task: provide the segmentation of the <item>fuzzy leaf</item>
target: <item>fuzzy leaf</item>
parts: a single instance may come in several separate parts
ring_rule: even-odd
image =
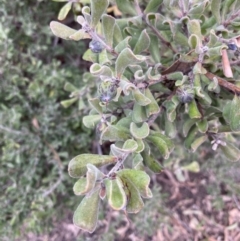
[[[150,44],[150,39],[148,34],[147,33],[146,29],[142,31],[141,35],[140,35],[136,44],[133,51],[135,55],[136,54],[139,54],[144,51],[147,50]]]
[[[74,85],[68,82],[66,82],[66,84],[64,86],[64,90],[69,92],[73,92],[78,90]]]
[[[235,95],[231,103],[230,112],[230,126],[233,131],[240,131],[240,97],[236,95]]]
[[[233,145],[234,144],[229,143],[228,142],[226,146],[224,146],[220,145],[220,147],[224,155],[231,161],[238,161],[240,158],[240,150]]]
[[[145,60],[145,57],[137,55],[133,55],[135,54],[128,48],[126,48],[120,53],[116,61],[116,69],[117,77],[119,77],[120,78],[123,73],[128,66],[131,65],[135,64],[140,63]]]
[[[97,98],[93,98],[95,99],[89,99],[88,101],[92,108],[98,112],[100,114],[104,113],[103,112],[103,109],[101,105],[100,107],[100,100]]]
[[[146,14],[152,12],[157,12],[158,8],[161,4],[163,1],[164,0],[150,0],[147,5],[145,10],[144,11]]]
[[[133,155],[132,164],[132,169],[139,170],[145,171],[144,170],[143,159],[141,155],[142,154],[137,153],[139,154],[135,154]]]
[[[87,193],[91,191],[95,186],[97,180],[101,180],[104,176],[104,174],[92,164],[87,164],[87,173],[86,178],[80,178],[74,185],[73,190],[75,195],[82,195]]]
[[[217,23],[220,23],[221,21],[221,16],[220,12],[221,4],[222,1],[218,0],[212,0],[211,3],[211,10],[217,21]]]
[[[200,145],[201,145],[208,139],[207,135],[206,135],[199,137],[192,142],[191,147],[192,152],[195,152]]]
[[[145,151],[144,151],[140,154],[142,155],[144,164],[152,171],[155,173],[160,173],[163,169],[163,168],[159,162],[150,154],[149,154]]]
[[[127,197],[123,188],[123,184],[120,178],[117,175],[116,179],[111,180],[107,179],[105,181],[107,196],[109,206],[115,210],[121,210],[125,208],[127,204]]]
[[[101,119],[102,118],[101,115],[100,115],[96,114],[98,115],[94,115],[84,116],[83,119],[83,124],[88,128],[94,128],[97,123],[99,123],[99,122]]]
[[[200,169],[199,163],[195,161],[191,162],[191,163],[187,165],[182,167],[183,170],[185,170],[195,173],[199,173]]]
[[[103,32],[105,39],[106,43],[110,46],[112,46],[113,42],[113,38],[115,23],[115,18],[114,18],[109,15],[104,14],[102,18],[102,22]]]
[[[130,131],[134,138],[135,137],[137,139],[142,139],[146,138],[149,134],[149,125],[145,122],[141,125],[143,126],[138,127],[135,123],[132,122],[130,126]]]
[[[69,36],[69,38],[75,41],[78,41],[82,39],[90,38],[89,34],[84,31],[86,30],[81,29],[77,31],[73,34]]]
[[[118,127],[116,126],[110,125],[104,130],[106,131],[102,132],[101,138],[102,140],[113,141],[123,141],[127,140],[130,136],[128,132],[129,131],[124,128]]]
[[[146,111],[147,117],[150,117],[151,115],[159,113],[160,109],[158,104],[154,97],[149,88],[148,87],[145,91],[145,95],[149,100],[150,98],[151,103],[150,104],[146,106]]]
[[[132,1],[126,0],[116,0],[117,5],[119,10],[124,13],[127,14],[129,14],[135,16],[137,13],[135,8],[131,2]]]
[[[197,119],[201,118],[201,113],[199,111],[196,103],[194,99],[190,104],[189,102],[189,108],[188,113],[190,118],[193,119]]]
[[[65,108],[67,108],[77,101],[79,99],[75,97],[76,98],[72,98],[67,100],[61,101],[61,105]]]
[[[118,170],[117,174],[120,178],[125,180],[128,184],[130,183],[134,185],[134,186],[139,192],[143,198],[151,198],[152,196],[151,190],[148,187],[150,183],[150,178],[146,172],[145,171],[129,169],[123,169],[119,171]]]
[[[94,27],[96,27],[100,20],[103,14],[106,10],[108,6],[108,0],[91,0],[91,25]]]
[[[55,21],[51,21],[50,26],[51,29],[54,35],[63,39],[67,40],[71,39],[68,37],[72,35],[77,31],[61,23]]]
[[[137,103],[142,106],[145,106],[151,103],[151,100],[148,98],[142,93],[141,92],[140,90],[136,88],[136,89],[133,90],[132,93],[133,91],[133,96]]]
[[[134,105],[132,113],[132,121],[136,123],[140,123],[146,121],[148,119],[146,115],[146,111],[145,107],[141,106],[137,103],[134,103]]]
[[[97,167],[102,167],[100,166],[111,164],[116,162],[117,160],[117,158],[113,156],[105,155],[86,154],[82,154],[75,157],[69,162],[68,169],[69,175],[74,178],[78,178],[86,174],[87,170],[87,164],[89,164],[89,163]]]
[[[100,201],[99,193],[100,189],[98,189],[90,195],[84,197],[74,213],[73,220],[74,225],[75,225],[79,228],[89,232],[92,233],[95,229],[97,224],[98,218],[99,201]]]
[[[158,137],[164,140],[166,143],[170,152],[172,152],[174,149],[174,144],[171,139],[164,135],[160,133],[155,131],[151,131],[151,135],[154,136]]]
[[[71,9],[72,5],[72,2],[69,2],[65,4],[60,10],[58,16],[58,20],[60,21],[64,20]]]
[[[202,133],[206,133],[208,129],[208,121],[205,119],[201,120],[200,121],[196,123],[199,131]]]
[[[186,149],[191,149],[191,146],[194,141],[196,138],[196,137],[198,130],[196,126],[193,126],[189,131],[187,136],[184,142],[184,145]]]
[[[115,18],[112,17],[112,16],[104,14],[102,18],[102,22],[103,32],[106,42],[109,46],[112,46],[113,42],[113,36],[115,24]]]
[[[151,135],[147,137],[147,141],[148,140],[156,146],[160,153],[163,157],[164,159],[168,159],[169,157],[170,152],[169,151],[168,147],[165,141],[161,138],[157,136],[153,136]]]

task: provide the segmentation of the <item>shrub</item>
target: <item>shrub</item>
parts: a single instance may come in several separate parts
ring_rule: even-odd
[[[62,209],[62,204],[59,199],[67,205],[71,206],[71,202],[68,197],[71,193],[70,179],[66,174],[68,159],[77,153],[90,150],[91,132],[82,126],[81,122],[82,110],[66,109],[60,105],[60,101],[69,98],[69,93],[64,90],[64,85],[68,81],[82,87],[81,79],[82,73],[76,61],[81,54],[84,44],[63,43],[56,48],[58,44],[57,38],[54,39],[48,26],[49,22],[57,13],[59,9],[55,4],[47,1],[41,2],[35,1],[18,1],[14,3],[6,1],[0,3],[0,85],[0,160],[1,166],[0,175],[2,184],[0,190],[1,194],[0,201],[1,205],[0,216],[0,239],[13,240],[24,224],[24,230],[33,230],[37,233],[49,228],[54,211],[56,216],[57,210]],[[66,59],[65,63],[61,62],[62,55],[67,52],[75,59]]]
[[[92,39],[82,59],[92,62],[90,73],[86,73],[84,77],[86,87],[96,85],[98,90],[92,92],[89,102],[91,109],[90,114],[82,119],[85,127],[97,129],[100,145],[110,143],[110,153],[105,150],[104,155],[99,147],[99,154],[81,154],[71,160],[68,167],[70,176],[78,179],[73,188],[76,195],[85,195],[74,214],[73,223],[82,229],[93,232],[97,223],[100,200],[106,198],[110,206],[116,210],[123,210],[127,213],[138,213],[144,205],[142,199],[153,197],[149,188],[150,177],[146,172],[146,167],[157,174],[179,154],[174,151],[175,143],[182,143],[181,148],[193,153],[202,145],[209,151],[222,153],[226,158],[236,162],[240,157],[240,151],[235,145],[240,127],[239,117],[240,113],[239,61],[240,36],[238,36],[239,26],[240,2],[231,0],[223,1],[215,0],[209,1],[145,0],[90,0],[90,8],[87,1],[79,1],[81,13],[76,19],[82,28],[76,30],[53,20],[50,25],[52,32],[61,39],[77,41],[84,39]],[[198,163],[194,162],[186,168],[198,169]],[[105,165],[112,165],[103,172],[98,168]],[[78,100],[73,91],[71,102]],[[118,13],[122,18],[115,17],[114,13]],[[114,9],[112,15],[106,13]]]

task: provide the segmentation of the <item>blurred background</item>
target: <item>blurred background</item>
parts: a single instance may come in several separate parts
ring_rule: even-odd
[[[69,161],[75,156],[81,153],[94,152],[96,143],[95,133],[82,125],[82,117],[89,112],[87,100],[81,108],[74,102],[69,108],[65,108],[59,103],[69,98],[69,93],[63,88],[67,82],[72,84],[78,88],[84,87],[83,73],[88,70],[90,63],[81,59],[89,43],[82,41],[76,42],[60,40],[53,35],[49,27],[50,20],[57,20],[58,13],[64,3],[47,0],[34,0],[14,1],[0,0],[0,7],[0,167],[0,240],[8,241],[21,240],[77,241],[88,240],[136,240],[183,241],[188,240],[231,241],[240,240],[240,201],[237,197],[240,193],[240,164],[227,161],[219,154],[213,155],[204,146],[194,154],[186,153],[179,141],[173,156],[166,162],[166,168],[162,173],[157,175],[149,173],[152,177],[151,186],[154,197],[150,200],[145,200],[145,207],[139,214],[129,215],[130,223],[124,214],[111,210],[104,202],[99,215],[99,223],[96,231],[92,234],[85,233],[74,227],[72,223],[72,214],[82,198],[74,196],[72,189],[74,180],[68,176],[67,167]],[[70,12],[64,23],[76,29],[74,15]]]

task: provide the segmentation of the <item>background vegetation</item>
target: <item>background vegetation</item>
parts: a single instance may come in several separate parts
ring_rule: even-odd
[[[71,229],[72,213],[68,210],[74,210],[79,202],[79,197],[74,196],[72,190],[73,180],[68,176],[67,167],[69,160],[73,157],[84,152],[96,152],[95,134],[83,126],[81,117],[89,112],[87,102],[81,103],[74,103],[72,108],[63,108],[60,102],[69,98],[69,94],[64,88],[66,82],[71,83],[78,88],[83,87],[83,73],[89,66],[81,57],[89,43],[82,41],[78,42],[62,41],[52,35],[49,26],[49,22],[56,19],[62,4],[45,0],[41,1],[32,0],[12,2],[5,0],[0,3],[0,157],[1,168],[0,177],[2,184],[0,188],[0,238],[4,240],[33,240],[37,237],[47,237],[52,240],[110,240],[127,238],[131,240],[162,240],[191,240],[198,236],[200,241],[204,232],[205,240],[215,240],[210,237],[223,237],[227,235],[236,238],[239,232],[239,214],[238,210],[239,180],[240,164],[228,162],[220,153],[215,156],[208,152],[204,146],[197,152],[193,154],[186,153],[179,144],[175,161],[168,163],[165,171],[161,174],[156,176],[151,174],[154,198],[147,201],[144,209],[137,216],[131,215],[130,218],[133,222],[129,224],[124,215],[111,211],[106,207],[100,215],[100,224],[95,234],[89,235]],[[186,172],[189,163],[199,161],[194,173]],[[69,13],[65,23],[73,27],[75,25],[73,13]],[[197,169],[200,164],[201,172]]]

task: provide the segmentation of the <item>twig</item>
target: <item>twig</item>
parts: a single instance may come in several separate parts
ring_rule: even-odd
[[[26,135],[24,133],[19,131],[13,130],[7,127],[0,125],[0,130],[2,130],[12,134],[19,135]]]
[[[235,194],[233,194],[232,197],[238,209],[240,210],[240,205]]]
[[[230,18],[226,20],[221,24],[226,27],[236,18],[240,15],[240,10],[236,11],[233,15],[232,13],[231,17],[228,17]]]
[[[209,72],[208,72],[204,75],[208,78],[212,80],[214,79],[214,77],[218,80],[218,84],[223,87],[227,89],[236,94],[240,95],[240,87],[237,86],[229,82],[224,79],[213,74]]]

